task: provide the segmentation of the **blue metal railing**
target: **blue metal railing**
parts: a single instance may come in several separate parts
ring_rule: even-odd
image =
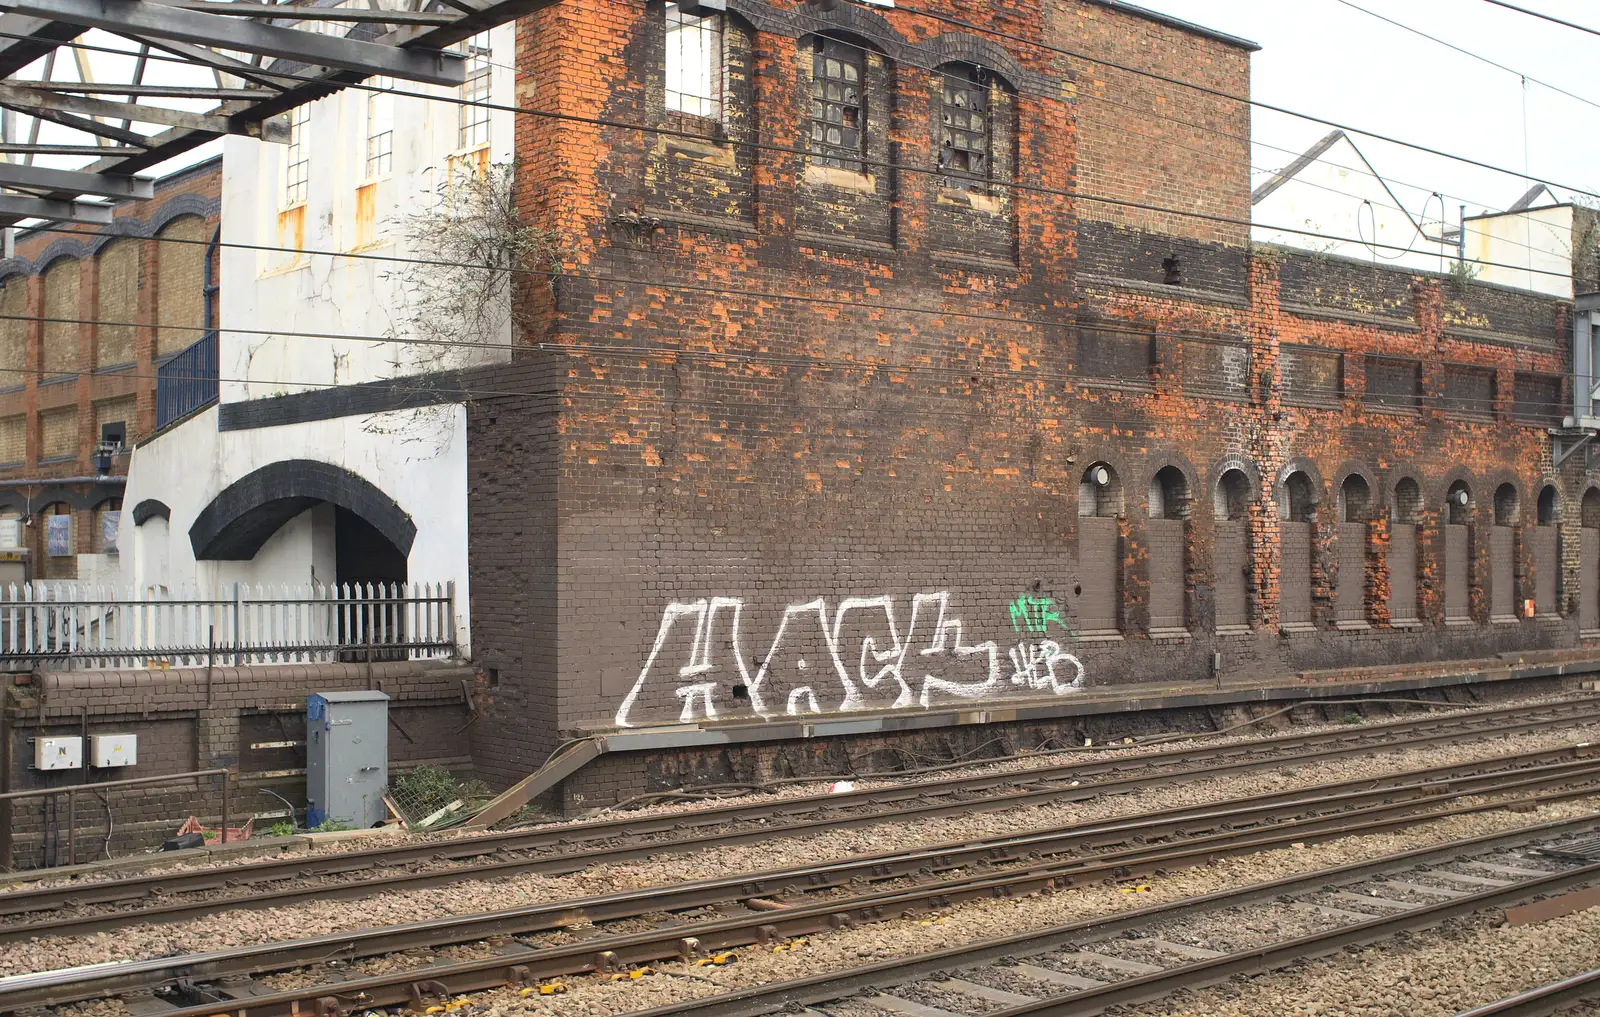
[[[212,331],[158,367],[156,392],[157,430],[194,411],[217,401],[219,394],[219,351],[218,332]]]

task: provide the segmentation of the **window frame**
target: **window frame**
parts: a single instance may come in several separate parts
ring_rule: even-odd
[[[457,151],[464,152],[488,146],[492,141],[491,112],[486,106],[473,104],[491,101],[493,68],[492,55],[492,30],[479,33],[459,43],[460,51],[465,54],[465,78],[459,87],[458,95],[462,102],[458,107]]]
[[[940,76],[939,121],[936,125],[939,133],[937,160],[941,177],[946,185],[974,189],[986,189],[994,179],[994,74],[981,67],[964,64],[946,64],[936,70]],[[969,141],[976,136],[982,143],[983,165],[981,171],[955,165],[954,155],[970,155],[974,150]],[[980,99],[981,126],[974,131],[970,118],[975,108],[971,104],[972,96]],[[956,138],[966,138],[969,142],[967,148],[954,144]],[[968,97],[968,104],[962,107],[957,100],[962,94]],[[953,122],[962,115],[969,119],[963,124]],[[958,82],[958,87],[953,91],[951,82]]]
[[[393,173],[394,129],[394,80],[391,76],[381,75],[368,79],[367,84],[378,91],[367,91],[366,122],[365,180],[369,181],[387,177]],[[375,133],[374,128],[381,125],[384,129]]]
[[[306,136],[311,117],[311,104],[307,103],[293,108],[289,111],[289,137],[284,149],[283,161],[284,171],[282,193],[282,206],[285,210],[306,204],[309,193],[309,147]]]
[[[686,14],[679,3],[669,1],[663,8],[662,64],[663,106],[667,113],[720,124],[724,123],[727,109],[728,75],[727,42],[728,19],[721,13]],[[705,54],[709,65],[705,69],[706,88],[712,95],[697,95],[682,88],[674,89],[673,66],[674,34],[698,31],[702,36],[701,49]],[[686,108],[685,98],[697,104],[697,109]],[[679,46],[679,64],[682,70],[683,47]]]
[[[869,51],[863,47],[822,35],[812,36],[811,111],[807,117],[806,146],[811,163],[864,173],[867,148],[869,105]],[[828,75],[827,68],[830,60],[838,62],[840,69],[838,75]],[[840,141],[836,143],[827,138],[831,126],[840,131]],[[828,87],[829,80],[838,83],[838,99],[831,96]],[[845,123],[851,110],[855,112],[853,125]],[[846,143],[847,132],[854,132],[853,143]],[[848,97],[852,84],[856,93],[853,101]],[[832,108],[837,108],[838,120],[831,119]],[[848,76],[853,68],[856,76],[853,83]],[[854,64],[847,58],[853,56],[858,59]]]

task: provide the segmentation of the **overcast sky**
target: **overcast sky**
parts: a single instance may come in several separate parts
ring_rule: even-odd
[[[1253,56],[1253,99],[1442,150],[1585,190],[1600,192],[1600,108],[1567,96],[1476,60],[1333,0],[1134,0],[1138,5],[1254,41],[1264,48]],[[1600,104],[1600,37],[1474,0],[1350,0],[1365,8]],[[1432,190],[1445,193],[1451,222],[1464,201],[1470,212],[1505,208],[1530,186],[1517,175],[1504,175],[1354,135],[1358,145],[1381,174],[1420,187],[1399,192],[1414,212]],[[1253,130],[1257,182],[1293,157],[1268,145],[1301,151],[1325,135],[1331,127],[1256,109]],[[1520,6],[1600,29],[1600,4],[1592,0],[1514,0]]]

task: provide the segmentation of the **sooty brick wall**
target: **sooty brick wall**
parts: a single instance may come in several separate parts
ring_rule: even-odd
[[[1249,251],[1245,232],[1174,215],[1113,215],[1058,196],[1087,179],[1248,216],[1248,159],[1186,177],[1169,169],[1190,157],[1101,123],[1091,155],[1084,89],[1104,90],[1111,71],[959,32],[906,11],[796,12],[794,5],[732,0],[729,60],[748,46],[750,123],[761,140],[804,138],[815,33],[871,49],[883,120],[865,119],[901,169],[824,165],[781,144],[750,150],[708,128],[692,172],[662,173],[658,140],[631,127],[519,121],[519,205],[529,221],[563,232],[575,250],[559,286],[529,290],[528,353],[475,381],[496,393],[469,403],[473,617],[486,720],[472,742],[480,773],[500,783],[522,778],[568,735],[621,726],[748,722],[860,709],[947,710],[1017,698],[1060,699],[1083,687],[1209,679],[1214,651],[1230,676],[1268,675],[1315,667],[1461,658],[1577,640],[1576,625],[1490,624],[1488,540],[1494,488],[1510,482],[1530,506],[1545,483],[1559,488],[1557,527],[1575,528],[1584,478],[1551,470],[1547,434],[1512,417],[1515,372],[1562,373],[1563,359],[1541,337],[1562,326],[1564,304],[1457,291],[1448,281],[1274,250]],[[613,122],[651,114],[653,7],[570,0],[533,15],[518,58],[542,105]],[[937,174],[928,68],[979,51],[1015,96],[1015,176],[1038,186],[1010,195],[1012,260],[994,255],[993,208],[955,206]],[[1105,47],[1103,61],[1149,60],[1247,92],[1245,48],[1105,3],[935,5],[933,10],[1017,35]],[[1415,528],[1416,626],[1390,625],[1389,514],[1398,505]],[[1368,405],[1367,358],[1420,362],[1412,406]],[[1476,417],[1447,412],[1445,364],[1492,372],[1494,405]],[[1351,476],[1370,491],[1366,555],[1340,555],[1338,494]],[[1449,325],[1447,308],[1460,301],[1515,303],[1531,334],[1525,345],[1506,340],[1510,312],[1474,331]],[[1459,484],[1471,493],[1460,510],[1462,593],[1446,627],[1446,492]],[[1092,238],[1115,235],[1153,257],[1186,242],[1205,246],[1174,281],[1143,260],[1087,249]],[[1138,95],[1245,128],[1242,105],[1163,93],[1142,77]],[[1147,525],[1159,501],[1164,561],[1181,539],[1183,596],[1171,595]],[[1083,372],[1088,330],[1136,336],[1137,356],[1116,345]],[[1360,590],[1362,625],[1336,626],[1336,590]],[[1576,609],[1577,550],[1562,561],[1561,612]],[[1283,520],[1304,528],[1295,573],[1286,575]],[[1534,575],[1519,557],[1518,590]]]
[[[409,663],[317,664],[205,669],[46,672],[29,686],[12,689],[6,712],[11,789],[23,790],[225,767],[234,769],[230,798],[232,825],[239,826],[252,815],[283,813],[281,796],[303,809],[305,796],[304,697],[313,692],[379,688],[391,696],[388,740],[391,769],[428,763],[466,772],[472,763],[464,743],[474,718],[464,699],[474,672],[458,666]],[[214,827],[221,814],[221,783],[215,778],[107,792],[104,802],[89,794],[79,797],[79,861],[99,856],[108,834],[113,854],[146,848],[168,836],[192,813]],[[137,736],[137,764],[114,770],[39,771],[32,769],[34,738],[81,733],[130,733]],[[59,798],[22,800],[11,806],[10,826],[17,865],[64,864],[68,856],[66,800]]]

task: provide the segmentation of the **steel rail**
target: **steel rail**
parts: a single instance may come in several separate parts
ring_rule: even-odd
[[[1600,998],[1600,970],[1593,970],[1457,1014],[1456,1017],[1544,1017],[1583,1002]]]
[[[145,874],[106,881],[0,893],[0,918],[93,904],[165,898],[175,894],[244,888],[245,896],[127,910],[122,925],[140,921],[173,921],[192,910],[257,909],[322,898],[348,899],[402,887],[421,888],[532,871],[554,874],[572,873],[597,864],[824,831],[1076,800],[1382,750],[1388,751],[1461,740],[1583,725],[1600,720],[1600,705],[1579,713],[1560,713],[1561,709],[1600,701],[1584,699],[1372,726],[1359,732],[1339,731],[1238,743],[1220,748],[1178,750],[1081,766],[1067,764],[837,795],[822,795],[640,819],[628,818],[395,847],[176,873]],[[569,850],[541,858],[511,859],[425,872],[372,877],[349,882],[307,886],[304,881],[420,863],[444,863],[551,847]],[[641,839],[648,834],[817,812],[819,818],[656,841]],[[1153,773],[1139,771],[1104,782],[1050,783],[1060,778],[1126,771],[1115,764],[1136,761],[1146,770],[1153,762],[1198,760],[1204,764]],[[978,798],[959,798],[961,792],[1021,784],[1024,789]],[[843,810],[910,800],[920,804],[842,816]],[[1427,732],[1398,739],[1372,739],[1397,729]],[[263,893],[261,884],[293,880],[297,886]],[[570,850],[595,840],[622,840],[600,849]],[[1507,719],[1485,728],[1472,723],[1496,715]],[[1306,748],[1311,750],[1259,756],[1263,750]],[[0,926],[0,943],[14,937],[6,926]],[[1221,754],[1229,761],[1209,762]]]
[[[1437,819],[1436,813],[1413,815],[1417,810],[1472,796],[1532,791],[1582,780],[1600,781],[1600,760],[1581,760],[1532,770],[1504,771],[1309,799],[1292,805],[1237,806],[1251,799],[1237,799],[1196,820],[1207,825],[1191,840],[1161,845],[1148,843],[1149,836],[1178,828],[1182,823],[1159,817],[1134,817],[1135,821],[1079,824],[1079,828],[889,855],[866,856],[823,865],[540,904],[522,908],[205,953],[0,979],[0,1012],[65,1003],[187,979],[251,975],[337,959],[345,961],[384,954],[558,929],[582,922],[594,923],[767,897],[786,890],[825,891],[851,885],[975,868],[980,870],[927,888],[947,900],[977,885],[985,895],[997,887],[1014,894],[1043,880],[1080,882],[1087,867],[1100,875],[1213,860],[1242,846],[1246,852],[1352,834],[1352,829],[1400,816],[1409,824]],[[1113,846],[1134,845],[1098,856],[1049,862],[1045,859],[1080,848],[1096,834]],[[863,914],[878,899],[904,898],[906,889],[889,889],[839,902]],[[1331,806],[1347,810],[1288,818],[1292,809]],[[680,928],[659,937],[669,957],[679,948]],[[993,873],[986,866],[1004,862],[1029,863],[1015,873]],[[773,924],[770,916],[740,919],[746,927]],[[1501,803],[1468,807],[1467,812],[1503,808]],[[1549,798],[1596,793],[1593,786]],[[1237,827],[1236,822],[1253,819],[1256,825]],[[1392,800],[1402,790],[1412,797]]]
[[[843,906],[831,905],[788,914],[783,912],[548,948],[508,947],[495,956],[266,992],[256,987],[244,998],[219,998],[162,1012],[165,1017],[212,1017],[224,1014],[269,1017],[311,1010],[323,1014],[409,1003],[419,1008],[426,999],[538,981],[577,971],[604,971],[666,956],[690,958],[707,951],[851,926],[856,920]],[[1080,922],[1055,928],[778,984],[762,986],[644,1011],[631,1017],[750,1017],[838,999],[861,988],[913,980],[917,975],[1011,955],[1021,949],[1038,949],[1086,933],[1104,936],[1166,918],[1255,902],[1337,883],[1348,883],[1385,870],[1457,858],[1465,852],[1517,845],[1565,831],[1593,831],[1600,822],[1599,814],[1490,834]],[[1459,911],[1467,900],[1479,908],[1489,901],[1515,899],[1599,878],[1599,863],[1448,902]],[[944,908],[957,899],[908,892],[861,908],[867,920],[911,916]],[[988,896],[1011,895],[995,881],[981,892]],[[662,953],[663,936],[678,936],[672,952]],[[1421,909],[1397,917],[1415,920]],[[752,936],[748,926],[765,919]]]
[[[1101,941],[1126,932],[1143,931],[1157,922],[1176,921],[1221,908],[1243,906],[1328,885],[1343,885],[1398,869],[1445,863],[1477,853],[1525,845],[1542,837],[1593,828],[1600,820],[1598,813],[1580,819],[1548,823],[1421,848],[1329,869],[1108,916],[1087,919],[1054,928],[961,945],[925,954],[669,1004],[633,1013],[628,1017],[757,1017],[837,1000],[860,990],[910,982],[943,971],[990,964],[1014,956],[1046,952],[1092,936]],[[1503,894],[1502,901],[1564,888],[1571,883],[1600,878],[1600,863],[1446,902],[1442,908],[1479,910],[1494,905],[1485,898]],[[1380,920],[1334,929],[1325,936],[1300,939],[1298,955],[1282,960],[1286,963],[1387,937],[1401,928],[1368,939],[1336,944],[1331,937],[1361,929],[1369,934]],[[1162,971],[1163,976],[1187,969],[1196,984],[1217,982],[1233,974],[1266,970],[1269,952],[1286,944],[1275,944],[1263,949],[1217,959],[1238,965],[1237,972],[1214,971],[1204,978],[1190,966]],[[1092,1014],[1114,1004],[1102,997],[1083,1009],[1054,1012],[1023,1008],[992,1012],[987,1017],[1078,1013]],[[1393,917],[1394,922],[1423,917],[1416,908]],[[1081,999],[1082,993],[1043,1002]],[[1129,986],[1132,980],[1112,983],[1105,987]],[[1451,916],[1441,913],[1429,925]]]

